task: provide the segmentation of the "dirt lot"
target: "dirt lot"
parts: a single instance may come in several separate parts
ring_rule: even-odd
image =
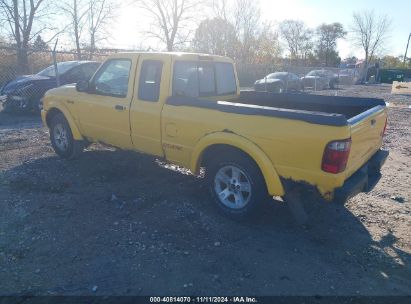
[[[48,139],[48,132],[36,117],[0,115],[0,295],[90,295],[188,295],[192,294],[213,295],[411,295],[411,168],[411,97],[391,97],[388,86],[356,86],[325,91],[320,94],[382,97],[389,103],[389,126],[384,146],[392,152],[383,170],[383,178],[372,192],[358,195],[344,206],[309,204],[317,206],[311,210],[311,224],[306,227],[297,227],[283,203],[275,201],[268,202],[260,216],[251,223],[235,223],[223,217],[211,203],[201,179],[179,172],[149,157],[95,145],[91,146],[78,160],[70,161],[61,160],[53,152]]]

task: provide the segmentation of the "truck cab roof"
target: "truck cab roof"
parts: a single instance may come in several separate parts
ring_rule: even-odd
[[[109,57],[112,58],[125,58],[123,57],[130,58],[137,57],[143,55],[161,55],[165,57],[170,57],[174,60],[200,61],[204,60],[205,61],[211,61],[226,62],[235,63],[231,58],[223,56],[203,53],[181,52],[146,52],[142,51],[140,52],[123,52],[114,54]]]

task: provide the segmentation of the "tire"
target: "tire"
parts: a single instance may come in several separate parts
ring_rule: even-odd
[[[225,215],[234,220],[239,221],[250,219],[256,212],[268,196],[265,181],[257,165],[247,155],[236,150],[227,152],[222,157],[218,158],[218,153],[215,159],[210,160],[206,169],[206,178],[211,196],[214,202]]]
[[[70,127],[64,115],[60,113],[55,115],[51,120],[50,125],[50,140],[53,148],[57,155],[65,159],[73,159],[79,156],[83,150],[84,145],[82,141],[74,140]]]

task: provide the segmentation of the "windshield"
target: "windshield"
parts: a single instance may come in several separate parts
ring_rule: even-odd
[[[330,71],[326,70],[314,70],[310,72],[306,75],[308,76],[312,76],[327,77],[332,77],[333,75],[334,74]]]
[[[283,79],[287,78],[287,73],[283,72],[278,72],[270,74],[265,78],[272,79],[280,79],[285,80]]]
[[[73,67],[78,65],[80,63],[76,61],[70,61],[68,62],[63,62],[57,63],[58,74],[61,75],[63,74]],[[52,65],[43,70],[36,74],[39,76],[54,77],[56,76],[55,71],[54,65]]]

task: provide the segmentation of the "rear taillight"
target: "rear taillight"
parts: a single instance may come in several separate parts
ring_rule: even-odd
[[[350,151],[351,145],[351,139],[345,139],[347,140],[334,141],[329,143],[326,147],[324,151],[322,162],[322,169],[323,171],[336,174],[344,171],[346,167]]]
[[[388,120],[388,118],[386,118],[384,128],[382,134],[382,136],[384,136],[386,131]]]

